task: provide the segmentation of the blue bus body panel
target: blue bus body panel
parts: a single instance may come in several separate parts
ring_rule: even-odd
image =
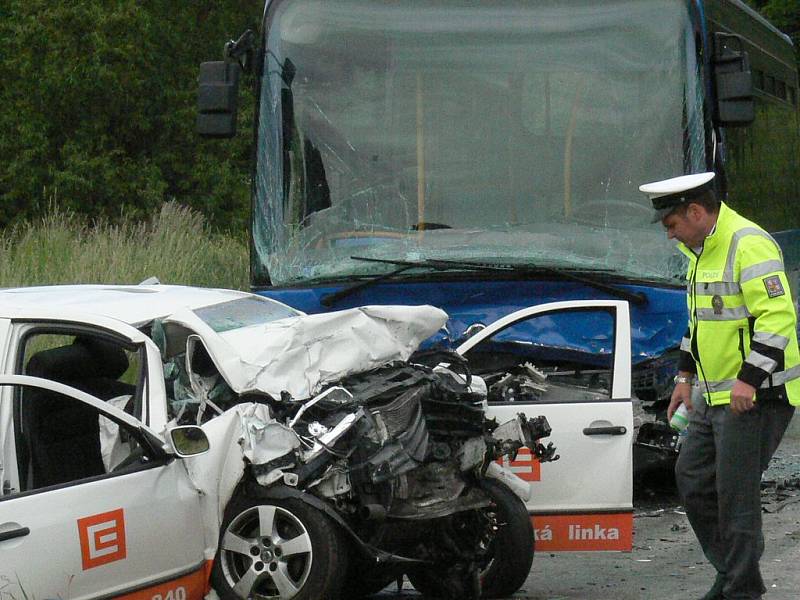
[[[471,281],[389,282],[369,286],[341,300],[333,308],[325,308],[320,301],[325,295],[343,289],[344,285],[269,289],[258,292],[310,314],[370,304],[429,304],[444,309],[451,316],[448,324],[449,340],[441,336],[428,341],[427,346],[442,345],[459,340],[469,326],[478,323],[488,325],[500,318],[517,310],[544,303],[568,300],[615,299],[607,294],[583,284],[563,281],[476,280]],[[671,288],[640,285],[625,285],[620,287],[632,292],[644,293],[648,300],[647,305],[630,307],[633,363],[637,364],[660,357],[667,351],[678,347],[687,326],[686,294],[683,288]],[[573,319],[544,320],[536,325],[536,340],[546,342],[549,334],[560,341],[553,346],[564,346],[563,341],[573,350],[595,355],[608,345],[608,325],[577,316]],[[786,271],[796,300],[800,282],[800,229],[771,233],[783,250]],[[549,322],[554,330],[546,331]]]
[[[445,310],[451,316],[448,323],[449,341],[442,338],[430,340],[427,345],[442,345],[459,340],[469,326],[478,323],[488,325],[500,318],[517,310],[544,303],[568,300],[603,299],[617,299],[605,293],[579,283],[548,281],[476,281],[403,282],[375,284],[342,299],[330,309],[321,305],[320,298],[345,286],[335,286],[271,289],[257,292],[308,313],[317,313],[371,304],[429,304]],[[645,293],[649,301],[643,306],[631,306],[632,354],[634,365],[658,356],[679,345],[687,326],[685,289],[629,285],[619,286],[629,291]],[[575,317],[575,319],[558,319],[558,331],[550,331],[552,335],[567,341],[570,348],[592,354],[609,345],[607,324],[600,323],[594,328],[592,319]],[[537,325],[537,341],[547,340],[546,321]]]

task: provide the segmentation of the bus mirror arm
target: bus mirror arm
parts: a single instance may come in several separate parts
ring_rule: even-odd
[[[243,70],[249,70],[252,63],[253,51],[254,53],[256,36],[252,30],[248,29],[236,40],[231,40],[226,43],[224,49],[224,54],[225,62],[237,62]]]

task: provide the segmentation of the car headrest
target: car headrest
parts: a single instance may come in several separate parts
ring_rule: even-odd
[[[26,374],[62,382],[98,378],[118,379],[127,369],[129,364],[126,354],[119,346],[98,338],[77,337],[72,344],[39,352],[33,355],[27,365]]]

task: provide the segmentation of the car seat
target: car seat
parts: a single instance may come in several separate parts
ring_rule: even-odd
[[[97,411],[85,404],[50,391],[36,388],[27,388],[22,396],[21,407],[21,421],[29,452],[31,481],[27,489],[35,489],[99,475],[105,472],[101,456]],[[26,374],[62,383],[74,387],[103,400],[126,394],[133,396],[136,387],[117,380],[128,369],[128,358],[118,345],[97,338],[77,337],[72,344],[39,352],[31,357],[26,367]]]

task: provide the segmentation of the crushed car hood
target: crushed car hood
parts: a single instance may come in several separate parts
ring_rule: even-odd
[[[326,385],[348,375],[371,369],[395,360],[406,360],[422,342],[443,327],[448,318],[446,312],[431,306],[367,306],[331,313],[287,318],[262,324],[217,333],[190,309],[178,311],[163,322],[175,323],[197,332],[199,336],[189,336],[188,344],[202,343],[225,381],[237,394],[260,392],[279,398],[287,392],[295,399],[309,398]]]

